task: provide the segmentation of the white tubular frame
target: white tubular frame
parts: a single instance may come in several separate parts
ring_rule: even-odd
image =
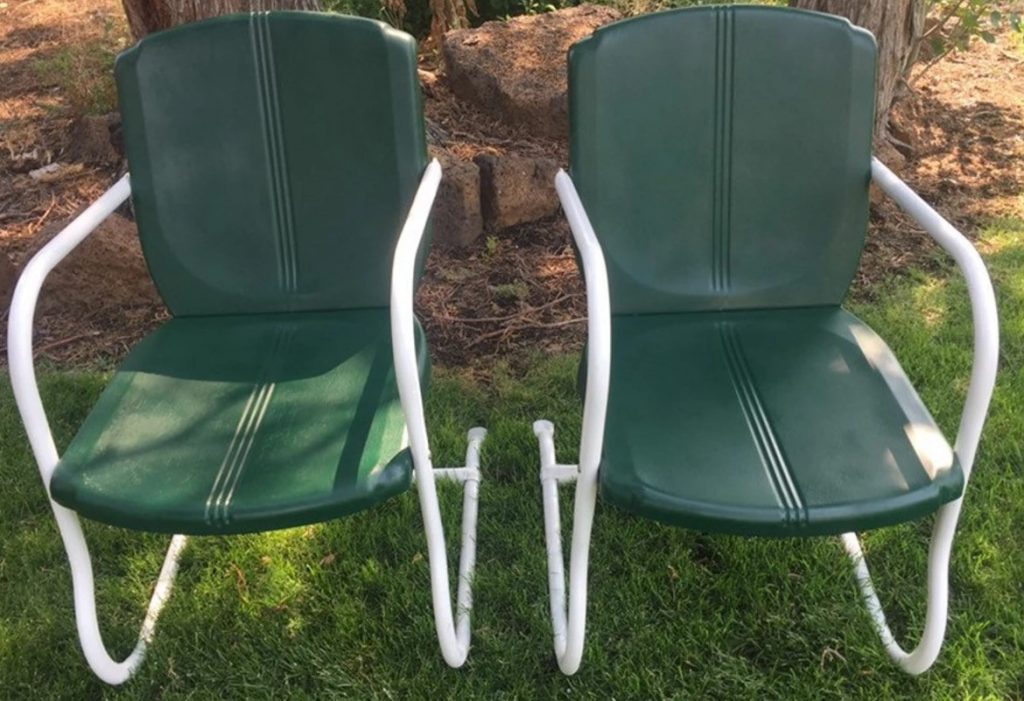
[[[130,196],[130,182],[127,174],[33,256],[21,274],[11,303],[8,327],[8,359],[13,392],[45,488],[49,497],[49,482],[59,458],[38,389],[33,364],[33,322],[39,293],[47,275],[77,246]],[[121,684],[132,676],[141,663],[154,634],[157,619],[170,594],[178,567],[178,560],[186,544],[186,537],[178,534],[172,538],[133,651],[120,663],[112,659],[105,648],[98,625],[92,564],[87,545],[77,514],[50,500],[71,568],[76,622],[80,642],[88,664],[98,677],[109,684]]]
[[[874,182],[924,228],[953,258],[964,275],[971,304],[974,333],[972,372],[954,449],[964,473],[965,483],[969,479],[995,383],[999,352],[998,319],[994,291],[983,261],[969,241],[881,162],[873,157],[871,171]],[[856,578],[874,625],[888,654],[898,666],[909,674],[918,675],[930,668],[938,656],[944,640],[948,614],[948,575],[951,550],[962,503],[962,497],[945,505],[937,512],[930,541],[927,577],[927,610],[923,634],[917,647],[908,653],[900,647],[890,629],[869,572],[859,538],[853,532],[842,535],[844,546],[853,563]]]
[[[550,607],[554,636],[554,646],[559,668],[569,676],[578,670],[583,653],[586,619],[589,549],[597,492],[597,473],[602,447],[609,385],[611,354],[611,312],[608,279],[603,253],[571,178],[562,170],[555,177],[555,186],[570,226],[582,263],[586,285],[588,314],[587,379],[578,465],[558,465],[555,458],[554,428],[550,421],[536,421],[533,427],[539,441],[541,462],[540,477],[542,488],[549,581]],[[572,540],[570,556],[568,606],[567,611],[558,488],[558,484],[576,482]]]
[[[426,169],[398,241],[393,262],[391,300],[391,327],[396,377],[414,463],[416,484],[426,533],[435,625],[443,657],[451,667],[458,668],[464,664],[470,647],[470,617],[472,606],[472,580],[475,564],[479,480],[479,451],[486,434],[485,429],[477,427],[469,431],[465,467],[435,469],[432,465],[416,359],[415,322],[413,307],[417,256],[441,177],[441,166],[435,158]],[[446,544],[435,483],[436,478],[458,481],[464,484],[461,547],[456,598],[456,613],[453,617]]]
[[[560,171],[554,181],[582,260],[588,299],[588,338],[587,379],[579,466],[556,464],[552,423],[543,420],[533,423],[540,447],[542,487],[554,642],[559,668],[566,674],[576,673],[582,656],[586,612],[588,552],[597,490],[597,469],[603,437],[608,394],[611,351],[610,302],[606,269],[601,249],[573,183],[567,174]],[[981,257],[968,240],[877,159],[872,159],[871,170],[874,181],[927,231],[953,257],[966,279],[972,310],[974,332],[973,363],[969,387],[954,449],[967,481],[972,468],[994,386],[998,361],[998,320],[993,288]],[[948,572],[951,549],[963,498],[943,506],[937,513],[929,550],[927,614],[921,643],[908,654],[897,643],[890,629],[869,573],[857,534],[845,533],[841,538],[854,566],[856,578],[875,627],[890,657],[907,673],[918,676],[935,662],[944,639],[948,610]],[[574,516],[567,613],[558,493],[558,484],[577,481]]]

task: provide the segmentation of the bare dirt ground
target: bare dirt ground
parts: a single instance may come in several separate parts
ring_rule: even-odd
[[[13,276],[26,259],[120,174],[122,164],[94,165],[79,160],[71,136],[76,114],[101,109],[111,84],[90,76],[104,75],[103,62],[128,43],[125,19],[118,0],[10,0],[0,4],[0,323],[6,323],[6,305]],[[989,218],[1024,213],[1024,52],[1018,36],[1004,31],[992,45],[977,40],[969,51],[946,58],[920,77],[893,115],[894,132],[907,159],[899,173],[970,236]],[[534,354],[579,348],[583,341],[585,308],[583,292],[565,225],[557,218],[486,236],[468,250],[432,252],[418,304],[438,363],[485,370],[501,359],[517,367]],[[47,282],[36,326],[36,346],[40,356],[68,366],[112,362],[167,316],[144,269],[129,211],[89,239]],[[508,150],[567,159],[566,144],[538,139],[485,116],[453,97],[440,77],[424,86],[429,127],[447,150],[461,157]],[[936,265],[937,255],[927,238],[887,202],[874,205],[868,241],[854,293],[869,298],[876,282],[911,269]],[[46,182],[35,181],[28,172],[51,163],[62,163],[58,176]],[[422,67],[436,73],[434,60],[427,56]]]

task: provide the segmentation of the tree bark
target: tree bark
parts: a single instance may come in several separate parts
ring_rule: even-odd
[[[321,10],[320,0],[122,0],[133,37],[138,40],[150,33],[178,25],[234,12],[242,12],[289,9],[294,10]]]
[[[905,78],[916,57],[918,43],[924,29],[926,6],[925,0],[790,0],[790,6],[845,16],[856,25],[866,28],[874,34],[878,45],[878,73],[874,135],[877,148],[890,144],[888,128],[890,109],[900,94],[901,81]]]

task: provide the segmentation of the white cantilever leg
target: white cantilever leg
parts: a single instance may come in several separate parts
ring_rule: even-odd
[[[444,659],[453,668],[461,667],[467,659],[471,638],[470,625],[472,605],[472,580],[475,567],[479,483],[480,479],[479,460],[480,447],[486,436],[486,429],[478,427],[469,431],[465,467],[416,470],[416,480],[427,539],[433,605],[436,630]],[[463,483],[463,504],[460,553],[456,599],[456,611],[453,619],[446,545],[434,479],[452,480]]]
[[[597,492],[596,474],[592,471],[581,474],[576,465],[558,465],[555,459],[554,428],[551,422],[543,420],[534,422],[534,432],[538,439],[541,461],[540,477],[542,488],[550,602],[554,646],[559,667],[564,674],[571,675],[578,670],[583,652],[586,616],[589,549]],[[566,600],[566,588],[558,490],[559,484],[576,482],[576,488],[570,562],[568,606]]]
[[[109,684],[116,685],[127,681],[141,665],[148,646],[154,636],[157,619],[170,595],[178,568],[179,558],[187,543],[186,535],[173,535],[134,648],[123,661],[118,662],[111,658],[104,645],[98,624],[92,564],[82,529],[77,514],[51,501],[71,569],[77,629],[83,652],[90,667],[99,678]]]
[[[924,630],[919,644],[910,652],[905,651],[897,642],[888,625],[883,608],[874,586],[857,533],[847,533],[842,536],[844,546],[853,563],[855,576],[874,626],[890,658],[902,669],[911,675],[919,675],[930,668],[939,655],[944,639],[948,613],[948,574],[951,551],[957,522],[963,499],[958,499],[943,507],[937,514],[930,544],[927,577],[927,608]]]

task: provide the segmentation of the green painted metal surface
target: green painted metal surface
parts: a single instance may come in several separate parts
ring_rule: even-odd
[[[414,39],[378,22],[316,13],[260,13],[220,18],[155,34],[118,57],[116,72],[133,196],[144,251],[158,289],[175,316],[374,307],[388,305],[391,261],[396,239],[427,161]]]
[[[600,475],[603,499],[646,517],[697,529],[756,535],[817,535],[882,526],[923,516],[960,495],[964,477],[946,442],[881,338],[840,308],[860,258],[867,221],[876,52],[873,37],[838,17],[785,9],[746,6],[683,9],[639,17],[603,27],[573,47],[570,56],[571,171],[607,259],[613,319],[611,388]]]
[[[50,481],[53,499],[89,518],[134,529],[201,534],[248,532],[299,525],[353,513],[409,488],[412,458],[404,447],[405,425],[395,385],[388,309],[393,250],[427,160],[413,39],[378,22],[316,13],[258,13],[222,17],[150,36],[118,58],[116,71],[135,210],[144,254],[157,287],[175,317],[134,348],[72,442]],[[429,355],[419,329],[421,376],[426,379]]]
[[[617,506],[654,519],[702,530],[773,536],[830,534],[883,526],[921,517],[961,495],[965,480],[952,451],[883,340],[851,314],[835,307],[801,309],[624,316],[614,318],[612,380],[600,478],[602,498]]]
[[[350,514],[408,489],[413,460],[403,445],[405,424],[394,379],[389,315],[387,309],[173,319],[139,343],[125,360],[61,459],[50,483],[53,499],[89,518],[139,530],[199,534],[240,533],[301,525]],[[428,368],[425,344],[419,329],[421,375],[425,384]]]
[[[874,91],[874,40],[839,17],[774,8],[727,7],[686,9],[643,16],[603,27],[573,47],[570,56],[571,174],[602,245],[608,264],[613,310],[619,314],[840,304],[857,266],[867,222]]]

